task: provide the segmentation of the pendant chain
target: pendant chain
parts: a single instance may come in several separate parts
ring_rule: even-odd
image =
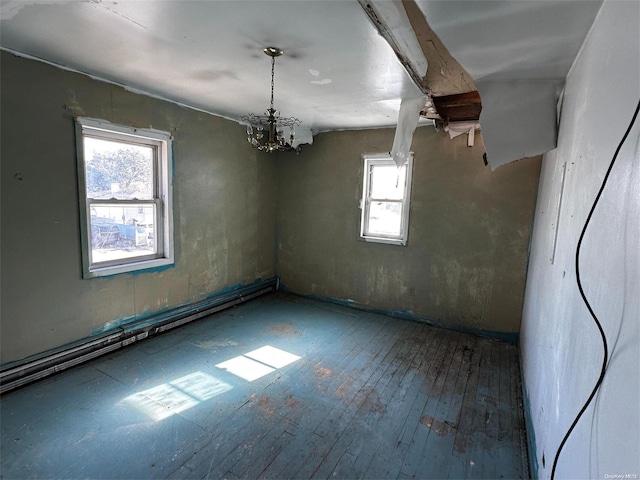
[[[272,57],[271,77],[271,109],[273,109],[274,103],[274,73],[275,61],[275,57]]]

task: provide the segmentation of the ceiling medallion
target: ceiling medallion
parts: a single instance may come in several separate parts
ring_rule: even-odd
[[[274,107],[274,81],[275,59],[284,53],[281,49],[274,47],[267,47],[262,50],[265,54],[271,57],[271,95],[270,108],[266,110],[264,115],[256,115],[251,113],[241,117],[242,121],[247,123],[247,137],[248,141],[253,147],[265,152],[284,151],[294,151],[299,152],[300,147],[294,147],[293,145],[295,138],[295,127],[303,123],[298,118],[292,117],[288,117],[284,118],[279,116],[279,112]],[[287,126],[289,135],[288,139],[285,137],[284,130]]]

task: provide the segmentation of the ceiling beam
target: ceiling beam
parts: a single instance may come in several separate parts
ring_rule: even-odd
[[[435,32],[431,28],[426,18],[414,0],[402,0],[402,4],[406,12],[409,21],[428,64],[428,68],[422,82],[432,95],[438,96],[472,92],[477,90],[473,79],[451,54]]]
[[[420,46],[416,41],[415,35],[408,20],[404,9],[400,3],[396,1],[391,2],[383,0],[357,0],[379,33],[391,47],[399,60],[416,86],[428,97],[431,93],[425,83],[424,79],[428,66],[427,60],[423,54]]]
[[[392,48],[397,57],[415,84],[427,97],[426,104],[422,113],[424,117],[440,121],[477,120],[481,109],[481,101],[473,79],[451,54],[429,25],[424,15],[414,0],[357,0],[380,34]],[[453,99],[451,95],[467,95]],[[449,99],[436,101],[436,97]],[[447,108],[441,112],[440,108]]]
[[[436,97],[433,97],[433,102],[437,112],[444,122],[448,122],[471,121],[475,121],[479,120],[482,109],[482,104],[480,96],[477,91]]]

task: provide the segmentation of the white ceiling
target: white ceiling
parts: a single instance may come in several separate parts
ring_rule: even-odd
[[[36,58],[235,120],[249,112],[260,114],[269,106],[270,59],[260,51],[266,46],[277,46],[286,52],[276,60],[275,105],[283,116],[296,116],[314,131],[396,125],[400,100],[421,95],[384,39],[378,33],[356,0],[237,1],[139,0],[17,0],[1,0],[0,44],[4,49]],[[564,79],[602,2],[598,0],[474,1],[416,0],[431,26],[474,79]]]
[[[518,80],[564,80],[580,47],[602,4],[602,0],[517,0],[513,1],[485,0],[459,0],[449,1],[415,0],[419,7],[437,34],[452,54],[464,67],[475,81]]]

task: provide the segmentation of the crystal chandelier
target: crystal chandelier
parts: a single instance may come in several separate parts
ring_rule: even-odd
[[[267,47],[262,50],[265,54],[271,57],[271,95],[270,108],[266,110],[264,115],[249,114],[240,118],[242,121],[247,123],[247,138],[249,143],[254,147],[262,151],[271,152],[278,151],[294,151],[299,152],[299,147],[293,147],[295,136],[295,126],[302,124],[300,119],[293,117],[288,117],[284,118],[279,116],[279,112],[274,107],[274,80],[275,58],[283,54],[281,49],[273,47]],[[289,138],[287,139],[284,132],[285,127],[288,127]]]

